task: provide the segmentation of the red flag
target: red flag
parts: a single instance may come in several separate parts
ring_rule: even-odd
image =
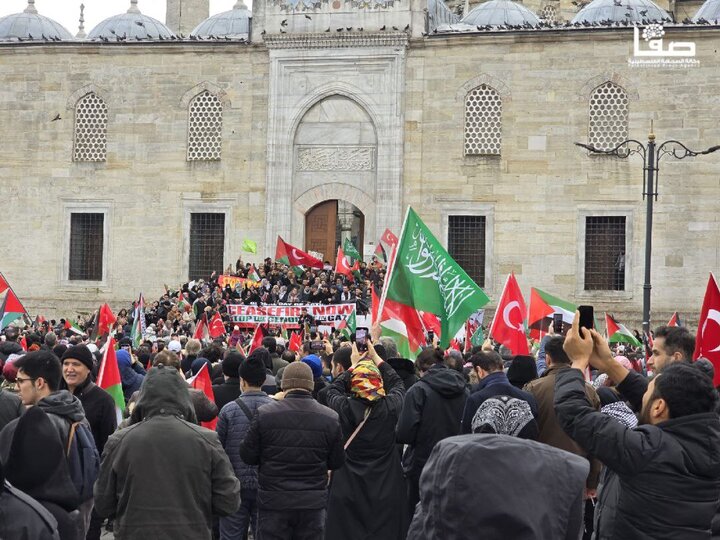
[[[450,348],[451,348],[460,352],[462,352],[459,344],[458,340],[454,338],[450,342]]]
[[[674,312],[670,320],[667,324],[667,326],[673,327],[677,327],[681,326],[680,319],[677,311],[675,312]]]
[[[297,352],[301,350],[302,346],[302,341],[300,336],[298,332],[292,332],[289,343],[288,347],[290,351]]]
[[[207,326],[206,314],[203,314],[202,318],[197,322],[193,338],[201,341],[204,340],[209,339],[208,324]]]
[[[26,353],[28,350],[26,338],[24,334],[20,340],[20,344],[22,348]]]
[[[192,381],[191,387],[202,391],[212,403],[215,403],[214,393],[212,389],[212,381],[209,374],[207,362],[205,363]],[[215,430],[217,422],[217,417],[208,422],[201,422],[202,427],[209,428],[207,429]]]
[[[465,325],[465,343],[464,352],[467,353],[471,352],[472,346],[471,340],[473,333],[471,330],[471,325],[468,320]]]
[[[336,261],[335,273],[344,275],[352,281],[354,281],[353,271],[359,269],[359,261],[357,261],[351,268],[346,259],[344,252],[340,246],[338,246],[338,249]]]
[[[257,348],[262,347],[262,341],[264,337],[264,334],[261,329],[260,324],[256,328],[252,338],[248,353],[250,354]]]
[[[651,334],[648,332],[644,332],[645,340],[645,359],[646,365],[652,355],[652,351],[654,344]],[[641,370],[636,370],[639,371]]]
[[[2,274],[0,274],[0,294],[9,288],[9,285],[6,280]]]
[[[544,301],[535,288],[531,288],[530,305],[529,315],[530,333],[531,337],[538,340],[542,339],[542,334],[547,333],[551,321],[555,310]]]
[[[210,337],[214,339],[223,335],[226,333],[225,327],[220,314],[216,312],[212,318],[209,324],[209,333]]]
[[[379,306],[380,296],[376,290],[375,284],[372,284],[371,289],[371,316],[372,324],[379,322],[378,315],[378,310]]]
[[[324,263],[319,259],[287,243],[278,235],[276,250],[276,260],[287,264],[291,266],[304,266],[319,269],[324,269]]]
[[[715,367],[714,386],[720,385],[720,289],[714,276],[710,274],[701,312],[696,340],[696,347],[694,352],[693,359],[697,359],[701,357],[709,359]]]
[[[528,355],[529,353],[524,324],[524,316],[526,312],[526,306],[521,292],[514,275],[510,274],[507,279],[489,334],[497,341],[508,347],[514,355]]]
[[[107,303],[104,303],[101,307],[99,312],[98,319],[97,327],[98,331],[98,337],[109,333],[111,327],[117,320]]]
[[[428,312],[419,312],[421,317],[422,322],[426,330],[434,331],[439,340],[441,336],[441,325],[440,321],[436,315]]]
[[[392,247],[396,246],[398,243],[398,238],[390,229],[386,229],[382,235],[380,240]]]

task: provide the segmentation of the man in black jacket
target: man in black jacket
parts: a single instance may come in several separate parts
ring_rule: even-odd
[[[24,410],[24,407],[20,398],[20,397],[13,393],[0,388],[0,430],[11,421],[21,416]]]
[[[585,450],[599,459],[620,480],[616,501],[615,518],[609,528],[594,531],[597,539],[657,538],[690,540],[710,537],[711,524],[720,494],[720,420],[714,411],[717,400],[717,394],[709,378],[696,367],[680,362],[667,367],[650,382],[642,400],[641,427],[630,429],[610,416],[595,411],[585,395],[583,373],[591,361],[594,366],[612,362],[612,354],[605,340],[595,330],[579,329],[578,314],[565,342],[565,349],[575,369],[564,370],[557,375],[555,394],[555,407],[561,427]],[[602,523],[603,508],[609,503],[601,490],[596,511],[596,523]]]
[[[327,471],[341,468],[345,459],[338,413],[314,401],[311,394],[314,384],[311,367],[302,362],[294,362],[285,368],[281,387],[285,394],[284,399],[260,407],[255,414],[249,430],[240,448],[240,458],[249,465],[258,465],[258,538],[292,538],[296,540],[315,540],[324,536],[327,495]]]
[[[464,379],[460,373],[444,365],[442,352],[437,349],[429,348],[421,352],[416,361],[420,374],[420,380],[407,391],[396,429],[396,442],[408,445],[403,457],[402,463],[407,483],[409,520],[411,519],[419,498],[419,484],[420,474],[436,443],[443,439],[460,433],[462,415],[469,392]]]
[[[231,350],[226,353],[221,365],[224,381],[223,383],[212,387],[216,405],[219,410],[226,404],[237,399],[240,395],[240,384],[239,371],[240,365],[244,360],[243,354],[235,350]]]

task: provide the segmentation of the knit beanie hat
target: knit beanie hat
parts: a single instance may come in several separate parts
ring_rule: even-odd
[[[257,355],[250,355],[249,357],[241,362],[239,368],[239,376],[249,384],[253,386],[262,386],[267,376],[267,371],[261,358]]]
[[[89,370],[93,370],[93,355],[86,345],[77,345],[67,349],[61,358],[61,364],[66,359],[73,359],[79,361],[86,366]]]
[[[318,356],[313,354],[314,355],[309,355],[303,358],[301,362],[308,364],[312,371],[313,378],[317,378],[322,376],[323,369],[321,360]]]
[[[309,365],[303,362],[294,362],[286,366],[284,370],[281,384],[283,392],[295,389],[303,389],[312,392],[314,389],[314,381],[312,371]]]
[[[385,396],[385,392],[382,377],[378,368],[372,361],[365,360],[358,363],[353,369],[350,384],[350,391],[353,396],[362,399],[372,402]]]
[[[264,347],[258,347],[250,353],[249,357],[256,356],[260,358],[267,369],[273,369],[272,363],[272,359],[268,350]]]
[[[514,386],[521,389],[529,382],[537,378],[537,367],[534,357],[527,355],[516,355],[513,359],[511,364],[507,372],[507,376],[510,383]]]

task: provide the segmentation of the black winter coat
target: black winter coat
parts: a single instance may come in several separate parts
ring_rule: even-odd
[[[560,424],[570,437],[618,476],[619,484],[619,497],[612,531],[596,531],[597,537],[621,540],[661,538],[683,540],[706,539],[710,537],[711,524],[720,496],[720,420],[715,413],[696,414],[669,420],[656,425],[643,425],[631,430],[608,415],[595,411],[587,400],[582,373],[574,368],[558,372],[555,389],[555,408]],[[601,505],[595,512],[602,512]]]
[[[327,471],[341,468],[345,459],[337,413],[316,402],[308,392],[290,390],[283,399],[264,405],[257,409],[249,430],[240,448],[240,458],[249,465],[258,465],[258,508],[276,510],[309,510],[325,508],[327,503]]]
[[[387,359],[388,364],[395,370],[402,380],[407,392],[419,379],[416,373],[414,364],[411,360],[399,357],[397,358],[391,358]]]
[[[401,379],[387,363],[383,362],[379,367],[386,395],[373,403],[367,420],[346,450],[346,462],[344,467],[332,475],[326,527],[326,540],[391,540],[404,539],[407,528],[406,509],[406,493],[394,431],[402,406],[405,390]],[[344,373],[331,384],[326,395],[328,405],[339,414],[342,427],[343,441],[347,441],[363,419],[368,402],[349,396],[349,388],[352,372]]]
[[[0,538],[24,540],[58,540],[59,536],[57,532],[57,521],[45,508],[32,498],[3,480],[0,484]]]
[[[240,378],[229,378],[221,384],[212,386],[216,404],[218,409],[221,410],[223,406],[238,398],[241,392],[240,387]]]
[[[6,390],[0,389],[0,432],[4,426],[16,418],[20,417],[24,411],[24,407],[22,401],[18,395]]]
[[[436,443],[444,438],[460,434],[462,417],[469,391],[462,375],[442,364],[435,364],[407,392],[401,414],[396,427],[397,442],[409,445],[403,456],[403,469],[406,475],[419,476]]]
[[[114,432],[117,427],[117,416],[115,403],[112,397],[104,390],[93,383],[89,376],[84,383],[76,388],[73,393],[81,402],[86,418],[89,423],[99,454],[102,454],[104,446],[109,436]]]

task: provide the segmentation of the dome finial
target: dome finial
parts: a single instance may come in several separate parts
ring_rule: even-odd
[[[233,9],[242,9],[247,10],[247,7],[243,0],[237,0],[237,1],[233,7]]]
[[[139,14],[141,13],[137,5],[138,4],[138,0],[130,0],[130,7],[127,12],[128,13],[135,13]]]
[[[79,39],[83,39],[87,37],[84,28],[84,8],[85,8],[84,4],[80,4],[80,14],[78,32],[75,36]]]
[[[35,0],[28,0],[28,4],[25,10],[24,11],[25,13],[34,14],[38,14],[38,12],[34,4],[35,4]]]

